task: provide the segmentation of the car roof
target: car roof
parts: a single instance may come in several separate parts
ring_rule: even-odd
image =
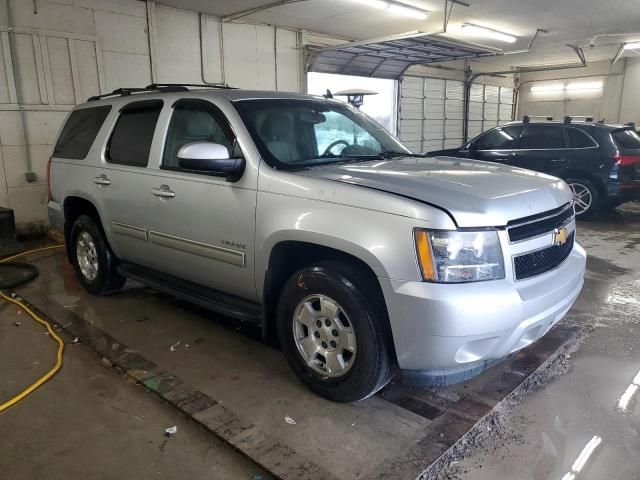
[[[103,105],[121,105],[135,101],[150,100],[159,99],[169,101],[184,98],[201,98],[224,99],[231,101],[255,99],[323,100],[325,100],[325,97],[315,95],[293,92],[258,90],[251,90],[224,88],[194,88],[181,91],[161,91],[157,90],[141,91],[133,91],[123,94],[116,93],[103,95],[103,98],[90,99],[86,102],[77,106],[76,108],[86,108]]]

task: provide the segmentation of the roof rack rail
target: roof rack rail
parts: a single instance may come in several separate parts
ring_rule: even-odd
[[[530,123],[532,118],[533,119],[543,119],[547,121],[552,121],[554,120],[552,116],[540,115],[524,115],[523,118],[523,123]]]
[[[88,101],[94,101],[114,96],[127,96],[133,93],[150,92],[163,92],[168,93],[173,92],[188,91],[190,87],[212,88],[227,89],[235,89],[225,84],[215,84],[165,83],[155,83],[147,85],[146,87],[124,87],[116,89],[109,93],[93,96],[88,99]]]
[[[185,83],[153,83],[144,88],[151,89],[176,88],[185,87],[182,89],[187,90],[187,87],[214,88],[217,89],[236,89],[236,87],[232,87],[225,83],[213,84],[207,84]]]

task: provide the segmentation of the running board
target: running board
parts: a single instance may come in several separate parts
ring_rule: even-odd
[[[262,324],[262,308],[260,304],[231,295],[145,267],[132,263],[124,262],[117,266],[117,272],[124,277],[138,282],[154,289],[230,317],[247,322],[258,324]]]

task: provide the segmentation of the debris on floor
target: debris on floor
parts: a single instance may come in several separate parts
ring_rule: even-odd
[[[179,339],[177,342],[170,346],[170,351],[172,352],[176,351],[177,347],[180,345],[181,341]]]
[[[296,425],[296,421],[292,418],[288,416],[286,416],[285,419],[286,423],[287,423],[291,425]]]
[[[177,433],[177,426],[173,426],[165,429],[165,436],[169,437]]]

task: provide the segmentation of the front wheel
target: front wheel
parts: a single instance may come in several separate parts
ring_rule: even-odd
[[[602,202],[600,193],[593,183],[585,179],[567,179],[566,182],[572,190],[574,195],[574,205],[576,216],[579,218],[588,218],[596,214],[600,209],[602,205]]]
[[[90,216],[80,215],[72,225],[69,238],[70,242],[70,257],[79,279],[87,291],[93,294],[102,295],[119,290],[127,280],[116,272],[116,259],[107,242],[102,231]]]
[[[298,271],[286,282],[279,300],[277,316],[277,327],[280,344],[287,361],[299,379],[314,392],[330,400],[341,402],[352,402],[364,399],[372,395],[389,382],[395,372],[390,333],[386,316],[379,293],[372,285],[372,280],[358,269],[336,263],[327,262]]]

